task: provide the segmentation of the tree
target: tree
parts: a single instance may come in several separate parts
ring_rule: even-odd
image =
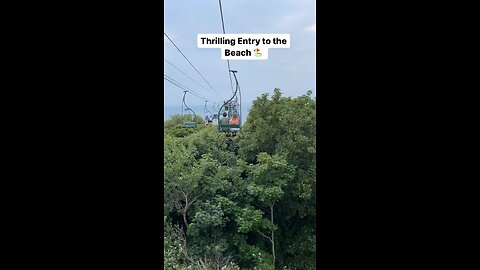
[[[274,217],[274,211],[275,203],[283,197],[284,193],[284,188],[289,180],[293,178],[293,170],[287,163],[285,159],[277,155],[271,156],[266,153],[260,153],[258,156],[258,162],[252,170],[252,174],[251,181],[247,188],[248,192],[256,198],[260,202],[268,207],[270,212],[270,217],[269,222],[262,222],[263,228],[267,228],[270,232],[270,237],[263,233],[262,234],[261,228],[257,228],[257,232],[270,241],[273,259],[272,265],[275,267],[276,256],[275,245],[275,238],[274,233],[276,229]]]
[[[235,165],[230,167],[232,156],[222,149],[227,148],[220,139],[224,139],[224,135],[219,135],[217,130],[207,128],[184,138],[167,137],[164,141],[164,198],[166,207],[166,215],[173,215],[178,214],[177,222],[181,223],[183,229],[175,234],[177,242],[181,244],[181,249],[184,260],[203,269],[219,269],[228,267],[224,269],[235,269],[232,259],[232,251],[228,243],[228,238],[223,231],[225,227],[232,219],[235,203],[230,199],[235,196],[234,184],[240,180],[240,173]],[[219,139],[209,143],[204,143],[206,138]],[[213,152],[222,162],[213,158]]]
[[[186,115],[177,114],[173,115],[168,119],[164,121],[164,130],[168,130],[176,126],[182,125],[182,123],[188,121],[192,121],[192,117],[190,115]],[[197,124],[197,126],[201,127],[205,126],[204,123],[203,119],[198,115],[196,115],[195,121]]]
[[[182,118],[177,116],[164,122],[164,195],[165,215],[169,223],[165,230],[169,237],[164,240],[168,247],[165,252],[175,257],[164,262],[173,269],[249,269],[263,270],[282,269],[315,269],[315,222],[316,144],[315,117],[316,105],[310,91],[305,95],[294,98],[282,97],[280,90],[275,89],[272,98],[265,94],[255,100],[241,132],[231,140],[211,126],[200,125],[197,129],[181,128]]]
[[[283,253],[275,254],[280,266],[289,265],[296,269],[315,269],[315,249],[316,207],[315,203],[316,163],[316,102],[311,96],[311,90],[305,95],[296,98],[282,97],[279,89],[275,89],[272,98],[264,94],[255,100],[239,137],[240,155],[246,162],[255,164],[259,162],[258,153],[264,152],[270,155],[279,155],[284,157],[286,161],[293,169],[292,178],[287,181],[283,189],[285,194],[277,203],[277,215],[283,217],[276,222],[279,229],[277,235],[278,244]],[[305,260],[297,260],[302,256]],[[297,249],[291,248],[297,245]],[[297,244],[302,240],[302,244]]]

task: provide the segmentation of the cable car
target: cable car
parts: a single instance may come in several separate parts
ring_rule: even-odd
[[[237,78],[235,74],[238,71],[230,70],[233,74],[235,78],[236,84],[236,88],[233,96],[220,107],[218,114],[219,119],[218,123],[218,131],[223,132],[228,136],[235,136],[237,132],[241,131],[241,93],[239,85]]]
[[[192,113],[188,115],[192,115],[192,121],[185,121],[182,123],[182,127],[189,128],[196,128],[197,126],[196,120],[196,116],[195,112],[188,107],[185,101],[185,99],[186,93],[189,91],[184,91],[184,94],[182,102],[182,117],[184,112],[183,106],[185,105],[186,108],[185,111],[188,111]]]
[[[207,125],[212,124],[214,119],[212,118],[214,117],[213,113],[210,112],[207,107],[207,102],[209,101],[205,101],[204,111],[205,117],[205,124]]]

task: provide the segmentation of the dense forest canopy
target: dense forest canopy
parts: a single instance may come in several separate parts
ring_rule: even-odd
[[[248,118],[237,136],[229,137],[218,131],[216,126],[204,125],[201,117],[197,116],[197,129],[183,128],[180,124],[189,117],[173,116],[164,122],[164,233],[164,269],[315,269],[316,219],[316,102],[310,90],[304,95],[296,98],[282,97],[280,90],[275,88],[273,95],[263,94],[253,102]]]

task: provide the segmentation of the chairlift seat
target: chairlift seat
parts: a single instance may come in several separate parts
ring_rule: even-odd
[[[221,131],[225,131],[238,132],[240,129],[240,125],[233,124],[229,124],[227,125],[221,125],[220,128]]]
[[[196,128],[197,124],[195,123],[197,122],[191,121],[187,122],[183,122],[183,125],[182,126],[186,128]]]

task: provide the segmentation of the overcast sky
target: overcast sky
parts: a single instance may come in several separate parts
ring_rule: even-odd
[[[269,60],[230,60],[231,68],[238,71],[237,76],[241,87],[243,107],[249,107],[254,99],[263,93],[272,93],[274,88],[280,88],[284,95],[294,97],[304,94],[310,89],[316,95],[315,61],[316,55],[315,46],[316,24],[314,0],[222,0],[222,4],[226,34],[290,34],[291,47],[287,49],[269,49]],[[164,70],[165,74],[186,86],[196,91],[207,98],[209,106],[216,102],[229,99],[232,94],[226,60],[221,60],[221,49],[215,49],[197,48],[197,34],[222,34],[222,26],[218,0],[164,0],[164,32],[168,35],[219,94],[221,98],[214,93],[164,35],[164,48],[165,58],[190,76],[204,87],[197,84],[166,62],[164,62]],[[164,107],[178,106],[180,108],[183,91],[170,83],[164,80]],[[203,105],[206,101],[187,94],[187,102],[192,105]]]

